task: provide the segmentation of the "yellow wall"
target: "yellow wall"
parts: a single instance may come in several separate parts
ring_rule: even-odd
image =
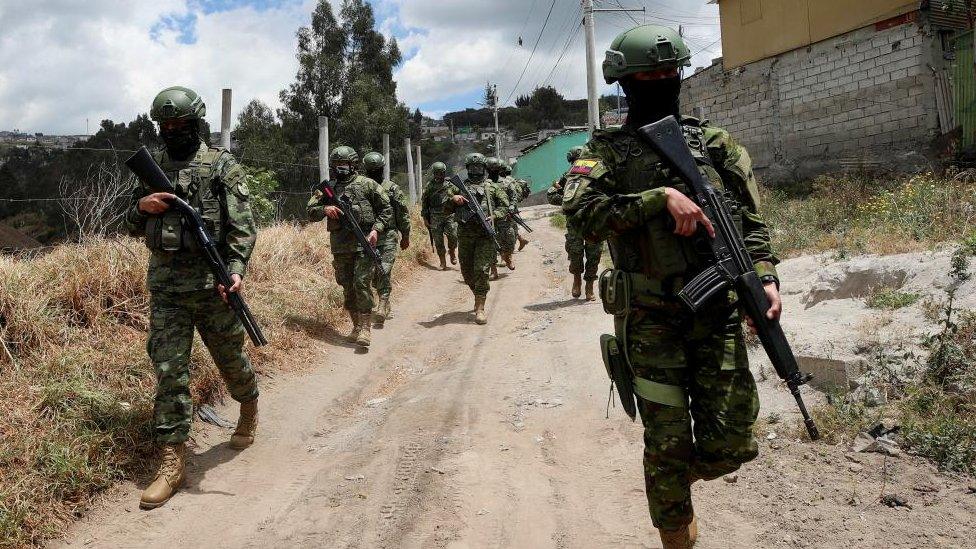
[[[893,17],[916,10],[918,5],[918,0],[719,0],[720,8],[724,64],[726,68],[733,68],[826,39]]]

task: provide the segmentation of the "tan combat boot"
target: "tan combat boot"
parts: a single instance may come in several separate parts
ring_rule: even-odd
[[[352,331],[346,338],[347,341],[354,342],[358,340],[360,333],[362,329],[360,325],[360,318],[358,314],[350,311],[349,314],[352,321]]]
[[[692,549],[696,542],[698,533],[697,528],[697,518],[693,516],[691,522],[686,526],[672,530],[660,529],[659,533],[662,541],[663,549]]]
[[[502,257],[505,263],[505,264],[509,270],[515,270],[515,266],[513,262],[512,253],[507,253],[509,254],[503,254]]]
[[[372,314],[368,312],[366,313],[362,313],[360,317],[360,331],[356,340],[355,343],[361,347],[368,348],[371,342],[371,333],[370,322]]]
[[[572,297],[574,298],[578,298],[581,296],[582,288],[582,280],[580,274],[573,274]]]
[[[448,252],[449,253],[450,261],[452,265],[457,265],[456,248],[450,248]]]
[[[491,267],[490,274],[490,280],[498,280],[499,276],[498,274],[497,265],[493,264]]]
[[[594,286],[594,281],[588,279],[585,284],[585,296],[587,301],[595,301]]]
[[[449,270],[448,269],[444,252],[439,254],[440,268],[443,271]]]
[[[182,442],[178,444],[165,444],[162,449],[162,462],[154,482],[143,492],[140,503],[141,509],[153,509],[162,505],[172,497],[184,480],[185,458],[185,446]]]
[[[254,399],[240,404],[240,415],[237,427],[231,438],[230,443],[231,448],[238,450],[242,450],[250,446],[254,441],[256,429],[258,422],[258,400]]]
[[[487,319],[485,311],[486,296],[475,296],[475,320],[476,324],[483,325],[487,324]]]
[[[382,327],[384,323],[389,317],[389,297],[381,297],[375,310],[375,321],[378,326]]]
[[[393,319],[393,313],[389,297],[386,297],[384,303],[383,301],[382,313],[385,319],[389,320]]]
[[[518,251],[522,251],[529,241],[520,234],[518,236],[519,247],[518,245]]]

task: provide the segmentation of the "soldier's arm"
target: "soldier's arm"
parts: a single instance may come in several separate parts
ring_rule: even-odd
[[[710,156],[723,181],[739,198],[744,207],[743,216],[743,237],[746,247],[760,277],[768,275],[777,276],[776,265],[779,261],[772,248],[769,228],[759,212],[760,200],[758,184],[753,171],[751,158],[747,150],[732,138],[728,132],[719,128],[705,127],[705,138]]]
[[[385,231],[394,228],[394,214],[390,196],[379,184],[374,182],[370,200],[374,211],[374,223],[371,229],[381,234]]]
[[[322,221],[325,217],[325,206],[323,203],[323,198],[324,196],[322,192],[318,190],[314,190],[307,204],[306,209],[307,214],[310,220],[314,222]]]
[[[396,217],[395,221],[398,230],[402,237],[409,239],[410,229],[410,213],[407,204],[407,199],[404,192],[398,185],[394,184],[393,191],[397,205],[395,213]]]
[[[453,184],[449,184],[444,187],[443,194],[444,199],[443,204],[444,212],[449,213],[455,211],[459,206],[453,202],[453,197],[462,194],[459,188]]]
[[[655,217],[666,213],[667,198],[665,188],[650,189],[639,193],[619,194],[614,192],[618,187],[607,164],[612,157],[608,147],[601,147],[590,143],[584,157],[576,161],[567,174],[563,197],[563,207],[568,223],[582,234],[585,239],[591,242],[599,242],[642,226]]]
[[[496,220],[501,220],[506,219],[510,212],[510,207],[511,203],[507,191],[499,186],[495,185],[490,185],[490,188],[493,195],[493,218]]]
[[[146,226],[149,216],[139,210],[139,201],[150,193],[138,180],[134,180],[130,193],[130,205],[126,212],[125,219],[125,227],[130,236],[140,237],[145,235]]]
[[[257,230],[249,200],[248,176],[240,165],[229,154],[225,154],[218,172],[223,186],[226,209],[225,234],[227,253],[226,259],[230,273],[243,277],[249,260],[253,252],[257,236]]]
[[[554,183],[547,191],[546,195],[548,204],[559,206],[563,204],[563,189],[565,178],[562,178]]]
[[[430,219],[430,206],[429,202],[431,198],[432,193],[430,188],[430,184],[426,185],[421,197],[421,216],[425,219]]]

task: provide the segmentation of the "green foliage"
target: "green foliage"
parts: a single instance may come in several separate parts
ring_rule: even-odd
[[[259,225],[266,226],[275,221],[277,207],[275,202],[271,199],[271,195],[279,188],[280,184],[274,171],[260,168],[245,168],[250,177],[249,185],[251,207],[256,221]]]
[[[558,212],[550,216],[550,224],[554,227],[561,229],[566,229],[567,220],[565,214]]]
[[[926,384],[913,389],[899,404],[902,417],[902,438],[913,453],[931,459],[943,469],[976,474],[976,406],[972,399],[934,385]]]
[[[867,428],[881,419],[881,408],[872,409],[866,406],[861,402],[848,398],[843,393],[833,392],[827,394],[827,404],[820,407],[813,408],[811,413],[817,425],[823,441],[828,444],[835,444],[847,440],[851,440],[859,432]],[[807,432],[802,425],[797,425],[797,436],[806,436],[799,434]]]
[[[891,288],[875,288],[865,301],[869,308],[888,310],[894,310],[910,306],[919,301],[922,295],[915,293],[903,292],[899,290]]]

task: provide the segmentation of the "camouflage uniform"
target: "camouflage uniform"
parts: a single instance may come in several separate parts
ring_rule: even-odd
[[[486,296],[489,290],[489,272],[496,259],[497,253],[493,242],[465,205],[458,205],[448,202],[455,209],[459,230],[459,258],[463,279],[475,296]],[[507,217],[509,205],[507,195],[487,177],[476,183],[467,178],[465,182],[472,194],[476,196],[483,211],[493,219],[497,230],[498,223]],[[448,193],[451,197],[461,193],[454,185],[449,185]]]
[[[380,298],[388,298],[392,290],[391,276],[399,249],[400,239],[409,239],[410,231],[410,215],[405,194],[395,182],[387,180],[380,186],[390,199],[392,210],[392,225],[380,236],[377,248],[382,258],[383,270],[377,271],[375,283],[377,293]]]
[[[568,175],[562,204],[571,228],[593,243],[608,239],[615,268],[625,272],[633,288],[630,309],[614,317],[616,333],[638,380],[647,382],[639,392],[638,406],[645,429],[644,467],[649,509],[655,526],[669,531],[687,526],[693,515],[689,483],[697,479],[713,479],[731,472],[757,456],[758,448],[751,431],[759,409],[757,390],[748,366],[747,353],[733,293],[715,299],[706,309],[694,315],[676,299],[675,292],[699,270],[693,240],[674,235],[666,205],[665,186],[689,194],[685,184],[665,171],[652,151],[628,125],[616,130],[597,131]],[[689,145],[709,179],[724,192],[731,205],[759,276],[775,274],[776,259],[772,251],[767,227],[758,213],[758,193],[748,153],[724,131],[687,117],[682,120]]]
[[[499,176],[499,185],[506,193],[509,199],[510,205],[514,208],[528,196],[531,192],[527,182],[523,180],[518,180],[511,176],[503,174]],[[509,236],[509,241],[502,246],[507,249],[513,250],[520,236],[520,226],[512,220],[509,219],[511,233]],[[507,248],[509,244],[512,248]]]
[[[569,262],[569,273],[576,275],[582,275],[584,281],[596,281],[599,271],[603,248],[603,242],[586,242],[576,230],[567,225],[565,237],[565,249],[567,253]],[[561,206],[563,202],[563,190],[566,180],[565,175],[547,190],[547,199],[549,204]]]
[[[449,188],[451,184],[445,179],[439,182],[434,178],[427,183],[423,193],[421,201],[422,205],[421,215],[430,225],[429,230],[433,238],[435,248],[439,256],[443,256],[449,249],[455,249],[458,245],[458,228],[456,219],[451,213]],[[447,248],[443,241],[447,238]]]
[[[126,226],[132,236],[145,236],[151,252],[146,283],[150,292],[150,327],[147,349],[157,375],[154,422],[157,439],[163,444],[177,444],[187,441],[192,418],[192,403],[189,390],[190,356],[194,327],[199,332],[234,399],[243,403],[258,398],[258,390],[253,369],[243,347],[245,332],[242,324],[215,291],[214,277],[207,262],[200,253],[191,234],[183,232],[179,213],[171,209],[161,215],[150,216],[138,211],[138,201],[153,192],[138,182],[132,190],[132,205],[126,215]],[[187,161],[175,161],[163,151],[155,155],[156,160],[177,188],[177,193],[201,213],[231,273],[243,277],[256,240],[256,229],[250,208],[247,175],[229,152],[201,143],[195,155]]]
[[[336,281],[344,290],[344,308],[352,314],[369,314],[374,306],[372,283],[375,273],[375,265],[363,251],[353,232],[347,228],[341,219],[327,219]],[[389,197],[380,184],[365,176],[354,174],[347,179],[336,181],[336,194],[348,196],[358,214],[357,221],[366,235],[373,230],[378,231],[381,242],[385,231],[393,226],[393,212]],[[320,221],[326,218],[322,192],[316,189],[308,202],[307,213],[312,221]]]

